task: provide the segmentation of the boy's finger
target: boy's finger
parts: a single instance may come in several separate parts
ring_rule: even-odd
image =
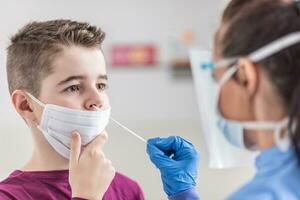
[[[78,162],[81,151],[81,138],[79,133],[77,132],[73,132],[71,138],[71,145],[70,158],[70,162],[71,166],[73,164],[77,164]]]

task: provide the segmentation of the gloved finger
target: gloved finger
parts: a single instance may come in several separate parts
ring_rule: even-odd
[[[177,152],[177,151],[182,149],[183,147],[187,148],[191,147],[192,149],[193,145],[191,143],[178,136],[168,136],[170,137],[162,138],[153,138],[148,140],[148,143],[153,145],[164,151],[170,151]]]
[[[156,144],[158,143],[158,142],[164,138],[157,137],[155,138],[148,139],[147,144],[149,144],[156,147],[157,148],[161,151],[164,152],[165,155],[169,157],[173,154],[174,154],[174,150],[171,148],[162,148]]]
[[[186,147],[182,147],[182,149],[178,150],[174,155],[173,159],[177,161],[186,160],[199,160],[199,155],[195,147],[193,146],[190,146]]]
[[[160,169],[172,166],[174,166],[174,160],[166,155],[165,154],[164,152],[155,146],[149,143],[147,145],[147,152],[150,158],[150,159],[156,167]]]
[[[174,155],[173,159],[177,161],[182,160],[189,159],[193,159],[199,157],[198,153],[195,148],[193,144],[182,138],[178,136],[169,136],[171,137],[163,138],[158,138],[160,137],[150,139],[148,140],[148,144],[155,146],[165,153],[165,155],[170,156],[170,153],[173,153]]]

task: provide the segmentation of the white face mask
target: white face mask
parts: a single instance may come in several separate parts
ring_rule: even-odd
[[[70,149],[71,135],[74,130],[78,131],[81,137],[82,145],[85,145],[91,142],[95,137],[103,132],[109,122],[111,112],[110,108],[105,110],[91,111],[77,110],[64,107],[52,104],[45,104],[40,101],[31,94],[27,93],[30,98],[44,108],[41,119],[40,124],[36,127],[42,132],[46,139],[49,143],[59,154],[68,159],[70,155]]]

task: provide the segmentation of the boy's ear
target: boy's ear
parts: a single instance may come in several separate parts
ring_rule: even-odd
[[[23,118],[26,120],[36,121],[36,117],[33,111],[34,110],[32,104],[31,106],[31,102],[28,99],[28,97],[24,91],[20,90],[15,90],[12,94],[11,96],[12,102],[16,110],[21,116]]]

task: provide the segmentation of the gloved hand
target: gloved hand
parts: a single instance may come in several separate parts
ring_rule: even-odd
[[[168,196],[172,196],[184,191],[192,188],[196,186],[197,171],[198,167],[199,156],[194,146],[189,142],[178,136],[171,136],[166,138],[154,138],[148,140],[147,151],[151,160],[154,164],[160,171],[164,190]]]

